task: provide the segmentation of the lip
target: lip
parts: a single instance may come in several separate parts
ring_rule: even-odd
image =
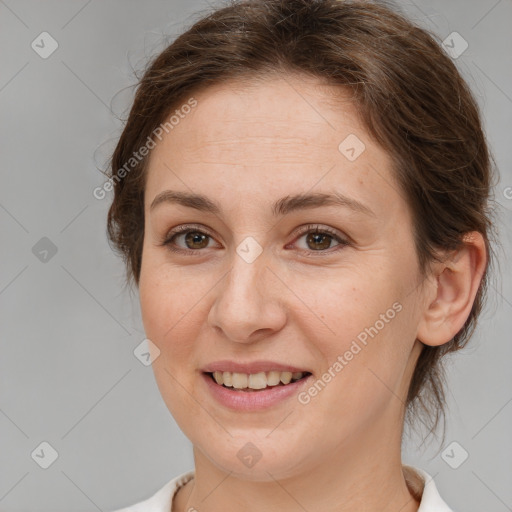
[[[251,374],[262,372],[276,371],[287,372],[285,371],[294,372],[312,373],[310,370],[289,365],[273,361],[265,360],[260,360],[244,363],[227,360],[218,360],[220,361],[212,362],[200,370],[210,373],[216,371],[225,372],[223,371],[231,372]]]
[[[214,381],[209,373],[202,373],[201,376],[207,388],[209,393],[218,403],[227,408],[236,411],[241,412],[260,411],[280,404],[286,400],[298,394],[300,390],[308,384],[313,375],[311,374],[297,381],[284,385],[273,386],[266,389],[254,391],[239,391],[230,389],[218,384]]]

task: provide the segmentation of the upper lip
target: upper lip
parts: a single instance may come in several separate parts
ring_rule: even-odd
[[[227,360],[220,360],[208,364],[202,368],[202,371],[207,373],[217,371],[224,372],[253,374],[261,372],[277,371],[284,372],[296,372],[311,373],[307,370],[287,364],[265,360],[260,360],[244,363]]]

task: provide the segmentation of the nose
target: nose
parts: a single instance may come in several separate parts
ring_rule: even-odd
[[[286,322],[286,313],[282,301],[284,294],[284,286],[274,273],[275,271],[268,267],[268,262],[263,253],[250,263],[246,261],[235,252],[231,268],[215,288],[216,295],[208,316],[208,321],[211,326],[221,331],[226,338],[237,343],[251,343],[268,336],[282,329]]]

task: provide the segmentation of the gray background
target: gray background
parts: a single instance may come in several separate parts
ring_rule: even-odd
[[[2,184],[0,191],[1,250],[0,289],[1,314],[0,401],[0,511],[106,511],[143,500],[176,475],[193,467],[190,443],[179,430],[160,397],[150,366],[144,366],[133,353],[144,338],[137,297],[123,289],[123,264],[110,250],[104,230],[109,198],[96,200],[91,191],[105,181],[100,172],[122,128],[118,116],[124,115],[133,95],[134,70],[140,70],[148,58],[164,47],[164,34],[172,38],[195,19],[191,14],[209,6],[201,1],[54,0],[50,1],[0,0],[0,106],[1,110],[0,141]],[[503,248],[500,279],[490,289],[490,301],[471,345],[449,363],[449,417],[446,443],[420,446],[420,439],[413,437],[405,445],[404,460],[433,474],[442,496],[458,512],[504,512],[512,509],[512,420],[511,346],[512,290],[510,261],[512,200],[505,192],[511,185],[512,67],[510,62],[512,7],[511,0],[463,1],[419,0],[399,3],[411,17],[444,38],[456,30],[470,45],[456,61],[474,90],[483,111],[487,132],[502,178],[496,190]],[[58,42],[58,49],[44,60],[30,45],[45,30]],[[50,450],[41,451],[40,443],[49,442],[59,456],[47,470],[39,467]],[[49,245],[46,236],[58,251],[42,260],[41,248]],[[470,455],[463,464],[464,449]]]

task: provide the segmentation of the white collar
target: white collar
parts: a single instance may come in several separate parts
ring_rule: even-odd
[[[444,501],[441,497],[435,484],[433,477],[422,469],[407,465],[402,465],[407,484],[410,491],[418,496],[418,501],[420,501],[420,506],[417,512],[454,512]]]

